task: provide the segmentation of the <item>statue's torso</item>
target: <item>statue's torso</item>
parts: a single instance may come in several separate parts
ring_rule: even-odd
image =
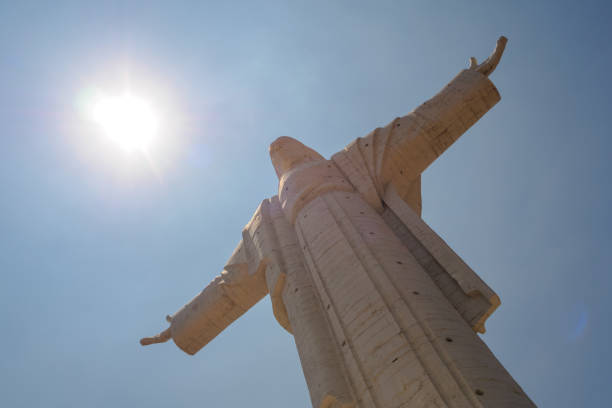
[[[399,407],[411,401],[417,406],[446,406],[457,407],[478,406],[489,398],[513,398],[512,393],[503,393],[498,389],[513,389],[503,382],[508,378],[505,371],[410,250],[389,226],[385,218],[358,194],[332,161],[319,161],[300,166],[284,176],[279,187],[280,203],[288,221],[293,224],[303,256],[305,269],[311,281],[340,359],[349,386],[358,405],[365,407]],[[520,407],[521,396],[514,394],[517,400],[511,403]],[[491,405],[502,402],[490,400]]]

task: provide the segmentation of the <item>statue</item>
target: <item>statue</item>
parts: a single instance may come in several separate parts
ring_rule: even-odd
[[[501,98],[488,76],[499,62],[507,41],[501,36],[492,55],[480,64],[472,57],[469,69],[463,70],[435,96],[410,113],[354,141],[328,160],[293,138],[280,137],[270,145],[270,156],[279,179],[279,194],[262,202],[242,233],[242,238],[221,274],[175,314],[167,317],[171,327],[153,337],[141,339],[143,345],[173,340],[184,352],[193,355],[268,293],[272,299],[273,312],[280,325],[293,334],[314,407],[533,407],[533,403],[476,334],[484,331],[485,321],[500,304],[499,298],[421,218],[420,174]]]

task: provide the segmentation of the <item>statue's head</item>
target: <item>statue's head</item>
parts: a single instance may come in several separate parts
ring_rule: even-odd
[[[291,170],[304,163],[325,160],[324,157],[314,150],[306,146],[297,140],[287,136],[282,136],[275,140],[270,146],[270,156],[277,175],[281,179],[282,175]]]

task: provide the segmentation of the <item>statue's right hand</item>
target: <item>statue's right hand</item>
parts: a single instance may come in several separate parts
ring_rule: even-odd
[[[470,58],[470,69],[475,70],[481,73],[486,76],[489,76],[495,69],[500,61],[507,43],[507,37],[501,36],[497,41],[496,47],[492,54],[482,63],[478,65],[477,60],[473,57]]]

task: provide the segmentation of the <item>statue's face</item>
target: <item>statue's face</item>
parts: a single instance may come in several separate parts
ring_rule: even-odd
[[[270,154],[273,165],[279,178],[279,179],[287,172],[293,169],[299,165],[307,162],[320,161],[325,160],[321,155],[312,149],[304,145],[300,142],[288,136],[282,136],[275,140],[270,146]]]

